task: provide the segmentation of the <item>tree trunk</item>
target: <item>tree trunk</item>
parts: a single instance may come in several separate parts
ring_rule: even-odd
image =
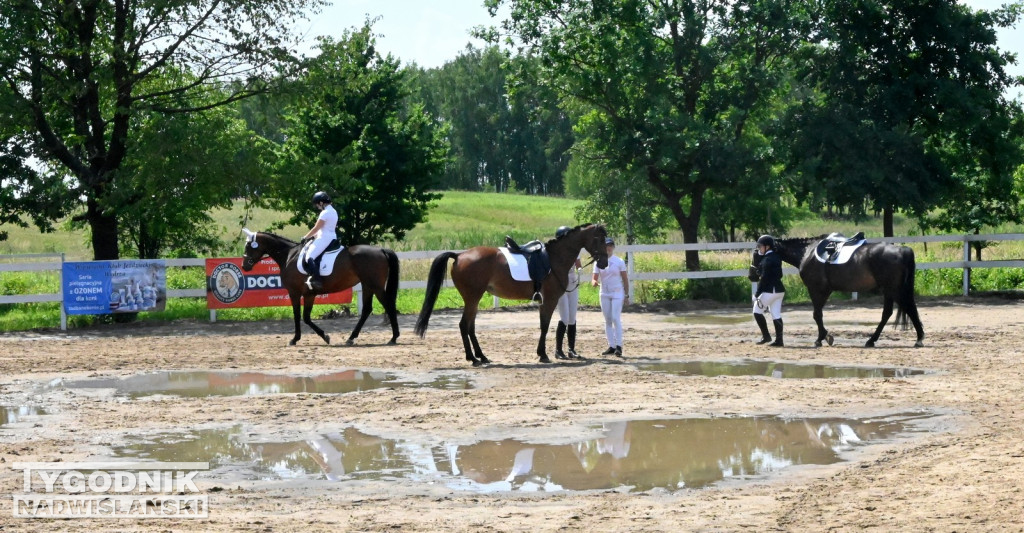
[[[115,214],[105,214],[94,198],[88,198],[86,219],[90,227],[91,235],[91,241],[95,260],[114,260],[119,259],[118,228],[118,222]]]
[[[883,210],[883,237],[890,237],[894,236],[893,224],[894,212],[894,208],[890,206],[886,206]]]

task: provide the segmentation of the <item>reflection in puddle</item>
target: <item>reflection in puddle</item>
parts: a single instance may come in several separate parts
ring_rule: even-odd
[[[301,376],[246,372],[194,371],[170,371],[141,374],[123,378],[110,378],[75,380],[58,380],[54,386],[70,389],[114,389],[117,395],[135,398],[156,395],[172,395],[188,397],[234,396],[245,396],[290,393],[309,393],[340,394],[380,388],[407,387],[426,387],[453,390],[473,388],[467,377],[441,376],[429,382],[400,381],[391,373],[354,370],[347,370],[338,372],[313,376]]]
[[[25,420],[25,418],[48,414],[43,408],[34,406],[21,405],[19,406],[0,406],[0,426],[5,426],[11,424],[16,424]]]
[[[900,367],[871,367],[839,366],[771,361],[742,360],[740,361],[698,361],[655,363],[644,363],[635,365],[639,370],[660,372],[688,376],[765,376],[778,378],[899,378],[925,374],[925,370]]]
[[[758,477],[795,465],[822,465],[842,461],[841,454],[859,445],[924,430],[914,425],[935,415],[909,412],[882,419],[783,419],[776,417],[647,420],[604,423],[602,437],[568,444],[530,444],[516,440],[484,441],[468,445],[425,445],[406,440],[392,440],[369,435],[352,428],[289,442],[259,442],[239,427],[205,430],[182,434],[161,434],[112,449],[116,457],[171,461],[209,462],[218,473],[235,472],[245,477],[267,480],[296,478],[337,480],[402,478],[442,483],[453,489],[478,492],[619,489],[638,491],[705,487],[724,480]]]

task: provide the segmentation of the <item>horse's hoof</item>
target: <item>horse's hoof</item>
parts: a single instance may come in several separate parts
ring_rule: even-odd
[[[479,362],[480,360],[481,364],[490,364],[491,362],[489,359],[482,355],[479,356]]]
[[[924,347],[924,346],[923,342],[919,340],[914,345],[915,349],[916,348]]]
[[[539,359],[540,362],[543,363],[551,363],[551,361],[549,357],[545,355],[542,355]]]
[[[829,346],[833,346],[834,342],[834,337],[832,334],[828,334],[826,338],[826,341]]]
[[[296,345],[297,341],[297,339],[293,339],[289,342],[289,346],[293,346]]]
[[[479,360],[475,360],[472,362],[472,366],[477,367],[481,366],[485,363],[484,362]]]
[[[393,338],[386,344],[391,345],[396,345],[397,343],[397,338]]]
[[[323,338],[326,344],[330,345],[330,339],[329,335],[324,335]]]
[[[865,347],[871,348],[875,347],[875,341],[870,340],[865,343]]]
[[[346,345],[350,346],[354,345],[354,340],[353,338],[349,338],[346,342]]]
[[[814,347],[817,348],[823,347],[822,346],[822,342],[820,340],[816,340],[814,343]]]

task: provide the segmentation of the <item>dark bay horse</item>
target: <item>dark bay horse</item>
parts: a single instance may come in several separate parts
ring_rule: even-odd
[[[814,344],[819,348],[824,340],[831,346],[835,339],[824,327],[822,310],[832,291],[859,292],[878,290],[883,295],[884,301],[881,320],[873,334],[866,343],[865,347],[873,347],[892,314],[894,302],[899,308],[894,326],[908,329],[908,319],[912,322],[917,334],[916,347],[923,346],[924,333],[915,301],[914,289],[916,268],[913,250],[909,247],[882,243],[865,243],[855,250],[847,262],[840,264],[823,263],[815,257],[815,247],[825,236],[806,238],[775,239],[775,251],[780,254],[781,260],[798,268],[800,277],[807,288],[813,304],[813,317],[818,327],[818,337]],[[751,269],[751,278],[756,280],[755,272],[762,258],[755,249]]]
[[[294,338],[288,343],[293,346],[301,338],[300,319],[300,299],[304,305],[302,320],[312,328],[326,343],[330,343],[330,337],[310,319],[316,294],[338,292],[362,283],[362,313],[346,344],[351,345],[358,336],[364,323],[372,312],[372,300],[375,295],[384,308],[391,324],[393,335],[388,344],[395,344],[399,335],[396,306],[399,281],[399,259],[392,250],[366,245],[357,245],[346,247],[339,253],[330,276],[325,277],[323,283],[324,291],[311,292],[306,284],[307,275],[299,272],[297,265],[301,244],[271,233],[246,231],[247,238],[242,267],[244,271],[249,271],[265,256],[270,256],[280,266],[282,287],[287,290],[292,304],[295,327]]]
[[[449,259],[455,260],[451,270],[451,279],[464,301],[464,310],[459,325],[467,360],[475,366],[491,363],[481,350],[475,332],[475,321],[480,300],[485,292],[507,299],[530,300],[534,293],[533,281],[517,281],[512,278],[505,256],[498,248],[480,246],[461,252],[445,252],[436,257],[430,269],[424,303],[415,326],[415,333],[424,336],[438,295],[445,278]],[[569,270],[582,249],[586,249],[601,269],[607,267],[607,255],[605,246],[606,230],[602,225],[587,224],[575,227],[565,235],[546,242],[550,263],[550,271],[542,282],[541,292],[544,301],[540,306],[540,338],[537,351],[541,363],[550,363],[545,347],[545,339],[551,317],[559,299],[567,288]]]

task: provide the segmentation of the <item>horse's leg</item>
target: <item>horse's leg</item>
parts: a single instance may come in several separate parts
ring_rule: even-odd
[[[294,323],[294,334],[293,338],[289,343],[289,345],[295,345],[301,337],[300,308],[300,301],[301,296],[293,294],[290,294],[290,298],[292,303]]]
[[[917,339],[914,346],[917,347],[923,347],[923,340],[925,336],[922,323],[920,319],[918,310],[915,302],[911,302],[904,310],[910,318],[915,328],[917,335]]]
[[[549,309],[547,308],[548,304],[546,298],[544,306],[542,306],[540,313],[540,337],[537,349],[538,356],[541,363],[550,363],[551,361],[546,354],[546,334],[549,329],[553,308]]]
[[[364,288],[361,295],[362,305],[362,311],[355,327],[346,342],[347,345],[353,345],[355,340],[358,336],[365,322],[372,312],[372,304],[373,294]]]
[[[400,334],[398,325],[396,301],[390,301],[386,290],[380,289],[376,295],[377,299],[381,304],[384,309],[392,330],[393,335],[387,344],[392,345],[397,344],[397,339]],[[370,298],[366,305],[372,305],[372,298]]]
[[[479,366],[484,363],[474,356],[473,345],[476,344],[475,339],[471,341],[470,332],[470,318],[465,309],[463,315],[459,323],[460,335],[463,343],[466,356],[466,360],[471,362],[473,366]]]
[[[466,335],[464,340],[467,344],[466,347],[468,356],[470,347],[472,348],[476,361],[473,366],[478,366],[482,364],[488,364],[491,362],[484,354],[479,344],[475,331],[475,320],[478,312],[480,296],[475,297],[477,298],[465,299],[464,318],[466,321]]]
[[[308,325],[328,344],[330,344],[330,338],[324,331],[312,322],[311,317],[311,313],[315,300],[315,295],[307,295],[304,299],[303,321]]]
[[[818,336],[814,344],[815,347],[822,347],[822,341],[827,341],[830,346],[834,343],[834,338],[827,331],[823,324],[823,308],[830,294],[830,291],[822,295],[816,295],[812,294],[813,313],[812,314],[818,329]]]
[[[865,344],[866,347],[874,347],[875,343],[878,339],[885,325],[888,321],[892,314],[894,301],[892,297],[886,296],[884,298],[884,306],[881,320],[874,333]]]

